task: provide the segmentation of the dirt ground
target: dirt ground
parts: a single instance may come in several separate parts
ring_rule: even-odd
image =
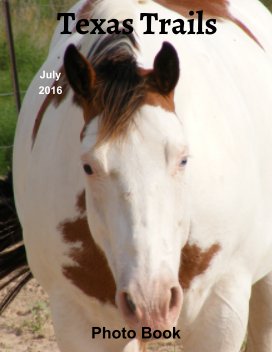
[[[15,300],[0,317],[0,352],[59,352],[54,335],[53,327],[51,321],[47,296],[37,282],[33,279],[24,287]],[[181,345],[175,346],[168,342],[159,344],[157,343],[148,344],[146,352],[182,352]],[[0,300],[3,296],[4,292],[0,294]]]
[[[47,297],[45,293],[35,280],[33,279],[24,287],[15,300],[0,317],[0,352],[59,352],[55,339],[52,323],[51,323]],[[0,298],[4,295],[1,293]]]

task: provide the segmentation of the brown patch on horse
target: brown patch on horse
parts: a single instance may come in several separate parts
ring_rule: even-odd
[[[263,46],[261,44],[258,40],[245,24],[238,19],[234,17],[232,17],[232,21],[238,26],[250,37],[264,50]]]
[[[82,191],[77,198],[76,204],[76,208],[80,214],[81,215],[85,215],[86,210],[86,206],[85,191]]]
[[[88,18],[90,15],[92,11],[95,1],[93,0],[86,0],[82,6],[76,14],[76,18],[77,20],[84,19]]]
[[[190,10],[197,11],[202,9],[205,17],[209,16],[214,17],[219,19],[228,20],[235,23],[238,26],[251,38],[263,49],[262,45],[260,43],[253,33],[249,30],[245,24],[240,21],[240,20],[233,16],[229,10],[229,1],[227,0],[167,0],[154,0],[159,4],[176,12],[182,15],[183,17],[188,18],[188,14]]]
[[[89,19],[90,15],[91,15],[94,4],[94,1],[92,0],[86,0],[82,6],[78,11],[76,14],[76,20],[75,24],[80,20],[85,19]],[[76,24],[75,25],[72,30],[72,33],[75,33],[76,31]]]
[[[38,132],[41,125],[44,114],[46,111],[49,105],[53,103],[55,107],[58,107],[65,98],[67,95],[69,89],[69,85],[65,75],[64,67],[62,66],[59,71],[61,75],[59,80],[58,81],[54,81],[50,88],[50,92],[46,97],[41,106],[36,117],[34,125],[32,132],[32,147],[33,149],[35,143]],[[57,86],[61,86],[62,88],[62,93],[60,94],[53,94],[52,89],[54,86],[57,90]]]
[[[63,268],[63,274],[77,287],[87,295],[95,298],[104,303],[108,302],[115,306],[115,297],[116,287],[114,279],[106,258],[101,249],[96,245],[90,232],[87,220],[86,213],[85,192],[83,191],[78,197],[76,203],[76,208],[80,215],[76,218],[66,220],[59,224],[58,228],[62,234],[65,241],[70,244],[76,244],[80,242],[81,246],[72,248],[69,253],[69,257],[73,259],[77,263],[74,265],[65,265]]]
[[[195,244],[191,244],[187,243],[182,250],[180,267],[179,274],[179,280],[181,285],[183,289],[188,289],[190,286],[192,280],[197,276],[201,275],[206,271],[209,266],[211,261],[216,254],[221,248],[219,244],[215,243],[206,250],[203,250]]]

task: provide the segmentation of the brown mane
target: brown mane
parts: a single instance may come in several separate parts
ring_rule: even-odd
[[[146,94],[145,83],[145,77],[141,75],[136,60],[133,50],[136,48],[135,38],[131,35],[125,35],[120,34],[116,35],[109,35],[102,39],[90,52],[89,57],[97,76],[96,78],[95,93],[91,103],[87,108],[90,120],[94,115],[93,111],[100,114],[100,125],[98,141],[123,135],[133,121],[134,112],[142,105]],[[86,110],[84,114],[86,117]]]

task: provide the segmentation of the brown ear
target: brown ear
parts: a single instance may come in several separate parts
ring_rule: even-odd
[[[65,52],[64,59],[64,66],[67,78],[71,86],[75,92],[83,98],[90,99],[95,82],[95,72],[93,68],[89,62],[84,58],[73,44],[70,44],[67,48]]]
[[[176,51],[174,47],[168,42],[163,42],[162,47],[154,59],[153,70],[150,75],[150,79],[152,80],[152,84],[161,94],[166,95],[170,93],[175,87],[178,81],[179,77],[179,59]]]

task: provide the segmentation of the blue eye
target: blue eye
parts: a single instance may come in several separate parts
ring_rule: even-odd
[[[93,173],[93,171],[90,165],[88,164],[84,164],[83,167],[84,170],[87,175],[92,175]]]
[[[186,165],[188,161],[187,157],[183,158],[180,162],[180,166],[185,166]]]

